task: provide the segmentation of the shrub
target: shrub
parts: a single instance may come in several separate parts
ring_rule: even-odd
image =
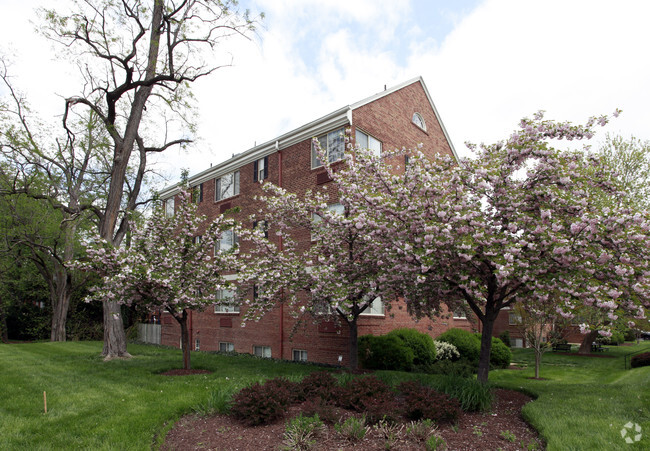
[[[631,358],[631,367],[633,368],[637,368],[646,366],[650,366],[650,352],[640,354],[636,355]]]
[[[402,340],[405,345],[413,351],[414,356],[413,361],[413,365],[426,365],[434,362],[436,358],[436,349],[432,339],[429,335],[410,328],[403,328],[399,329],[395,329],[387,334],[389,336],[395,336]]]
[[[444,421],[452,421],[458,418],[461,409],[458,401],[450,397],[431,388],[414,381],[400,383],[399,390],[404,398],[404,408],[406,417],[412,420],[429,419],[437,422]]]
[[[320,397],[314,397],[316,398],[306,400],[302,407],[302,412],[308,416],[313,416],[317,415],[324,423],[333,424],[339,421],[340,416],[334,403],[330,400],[326,400]]]
[[[374,376],[366,376],[352,379],[345,386],[341,388],[339,398],[339,403],[342,407],[362,412],[367,410],[366,408],[369,404],[373,403],[373,399],[384,398],[389,395],[392,396],[393,394],[390,388],[386,383]]]
[[[404,371],[409,371],[412,367],[414,358],[414,354],[412,350],[406,346],[402,340],[396,336],[385,335],[381,336],[366,335],[359,338],[359,359],[364,368]]]
[[[510,334],[508,330],[504,330],[499,336],[498,338],[507,346],[510,347]]]
[[[447,449],[447,445],[445,439],[440,436],[436,435],[432,435],[425,443],[425,447],[426,451],[442,451]]]
[[[447,342],[441,341],[434,341],[434,345],[436,349],[436,358],[438,361],[445,360],[458,360],[460,357],[458,350],[453,344]]]
[[[490,358],[490,363],[493,367],[498,368],[507,368],[510,364],[512,356],[512,353],[509,347],[505,345],[501,339],[493,337],[492,342]]]
[[[468,331],[460,329],[452,328],[440,335],[436,340],[446,342],[454,345],[459,353],[461,358],[469,361],[475,364],[478,363],[480,350],[480,342],[474,334]]]
[[[338,388],[338,383],[336,378],[331,373],[324,371],[319,371],[308,374],[299,384],[299,391],[301,399],[308,399],[321,398],[324,400],[332,400],[336,399]]]
[[[636,334],[634,329],[628,328],[624,331],[624,340],[627,341],[635,341],[636,339]]]
[[[287,408],[295,398],[296,384],[284,379],[272,379],[263,384],[256,383],[239,391],[233,398],[230,410],[231,414],[237,419],[248,426],[252,426],[269,423],[282,417]]]

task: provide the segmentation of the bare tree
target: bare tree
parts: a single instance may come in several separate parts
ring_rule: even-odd
[[[95,216],[98,234],[110,244],[119,247],[129,229],[129,214],[146,200],[141,199],[148,155],[161,152],[171,147],[190,143],[191,121],[191,83],[232,62],[229,56],[224,65],[217,60],[215,53],[217,44],[231,36],[245,36],[254,29],[256,22],[248,13],[236,11],[236,1],[201,0],[85,0],[75,2],[74,12],[62,13],[52,10],[41,10],[44,35],[60,45],[61,51],[78,66],[83,82],[79,94],[66,98],[62,123],[67,136],[64,146],[73,153],[80,133],[77,117],[92,111],[109,143],[108,165],[104,174],[106,185],[105,197],[90,199],[69,209],[72,215],[89,210]],[[104,318],[104,357],[110,358],[128,355],[124,330],[118,301],[103,300]],[[91,171],[90,165],[78,167],[70,164],[71,172]],[[129,166],[135,170],[129,178]]]

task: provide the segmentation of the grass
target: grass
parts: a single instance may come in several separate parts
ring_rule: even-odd
[[[490,372],[490,381],[497,386],[525,391],[538,399],[523,408],[523,417],[538,430],[547,442],[548,450],[587,450],[592,449],[625,450],[650,449],[650,367],[625,370],[623,355],[646,348],[650,349],[650,344],[643,344],[632,346],[609,347],[605,354],[616,358],[596,358],[549,352],[543,355],[540,377],[547,380],[534,380],[534,355],[530,349],[514,349],[513,362],[520,366],[526,366],[526,370],[499,370]],[[629,422],[639,424],[642,428],[642,440],[633,444],[627,444],[621,436],[621,429]]]
[[[27,449],[149,449],[162,441],[165,431],[182,415],[193,411],[210,410],[208,404],[215,393],[232,392],[250,383],[271,377],[304,375],[314,369],[308,366],[260,359],[249,356],[225,356],[203,353],[192,353],[193,368],[210,369],[214,373],[188,376],[165,376],[158,374],[169,369],[181,367],[181,351],[152,346],[129,344],[129,350],[135,357],[129,360],[102,361],[100,354],[103,345],[98,342],[67,342],[0,345],[0,450]],[[44,413],[43,391],[47,392],[48,414]]]
[[[181,366],[181,351],[161,347],[130,344],[129,351],[136,357],[132,359],[103,362],[100,356],[101,342],[70,342],[65,343],[0,344],[0,449],[121,449],[149,449],[162,443],[165,433],[181,415],[194,412],[207,414],[222,410],[229,394],[253,382],[280,376],[297,379],[314,370],[313,366],[260,359],[249,356],[227,356],[193,352],[193,367],[211,370],[211,374],[184,376],[161,376],[161,372]],[[524,407],[523,415],[542,435],[550,450],[615,449],[650,449],[650,367],[624,370],[623,355],[644,347],[610,347],[606,354],[617,358],[592,358],[550,353],[544,355],[541,376],[547,380],[533,380],[533,354],[528,350],[514,350],[514,361],[526,370],[497,370],[490,373],[490,381],[497,386],[525,391],[538,399]],[[445,382],[440,376],[393,372],[377,372],[378,376],[394,385],[405,380],[416,379],[434,386]],[[620,431],[627,422],[638,423],[643,429],[641,442],[629,445],[621,438]],[[48,413],[43,412],[43,391],[47,391]],[[350,377],[344,373],[339,379]]]

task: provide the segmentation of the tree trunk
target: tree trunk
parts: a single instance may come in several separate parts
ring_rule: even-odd
[[[0,342],[4,343],[8,343],[8,329],[6,321],[6,314],[4,301],[0,298]]]
[[[539,379],[540,375],[540,371],[541,361],[542,354],[541,349],[535,348],[535,379]]]
[[[586,335],[585,335],[578,351],[579,354],[587,354],[591,353],[592,349],[592,344],[598,336],[598,331],[591,331]]]
[[[117,301],[103,300],[104,331],[104,345],[102,354],[106,360],[121,357],[132,357],[127,351],[126,336],[124,329],[121,313],[121,307]]]
[[[348,321],[349,331],[349,346],[350,350],[349,357],[349,368],[352,370],[358,370],[358,335],[357,318],[351,321]]]
[[[58,266],[54,272],[54,286],[52,304],[51,341],[66,341],[66,326],[71,296],[72,286],[71,276],[65,267]]]
[[[488,315],[487,311],[483,323],[483,327],[481,339],[481,344],[478,369],[477,380],[484,384],[488,383],[488,378],[490,363],[490,357],[492,341],[492,335],[494,322],[496,315]]]
[[[181,343],[183,355],[183,369],[187,370],[191,369],[190,352],[190,342],[189,331],[187,323],[187,310],[183,310],[181,318],[175,317],[180,324],[181,332]]]

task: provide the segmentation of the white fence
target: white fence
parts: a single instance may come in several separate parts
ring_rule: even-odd
[[[161,324],[148,324],[138,323],[138,336],[140,341],[148,343],[157,344],[161,343]]]

